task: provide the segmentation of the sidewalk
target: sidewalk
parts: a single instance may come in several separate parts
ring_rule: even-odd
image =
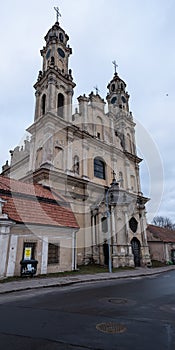
[[[0,283],[0,294],[33,289],[53,287],[57,287],[66,286],[78,283],[95,282],[97,281],[110,280],[125,278],[130,278],[154,275],[173,270],[175,271],[175,265],[168,266],[159,268],[137,268],[134,270],[128,270],[111,273],[105,272],[107,273],[89,274],[85,274],[74,276],[58,277],[54,277],[38,278],[37,276],[32,278],[21,278],[21,280],[9,282]]]

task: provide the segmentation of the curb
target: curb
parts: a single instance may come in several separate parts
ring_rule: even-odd
[[[24,285],[12,286],[12,289],[0,290],[0,295],[5,294],[30,290],[35,289],[62,287],[77,284],[88,283],[92,283],[109,280],[123,279],[130,278],[145,277],[159,274],[175,270],[175,266],[170,266],[160,269],[160,268],[152,270],[146,270],[143,272],[136,270],[134,270],[139,272],[137,273],[133,273],[125,275],[120,275],[117,273],[106,273],[107,275],[103,275],[103,276],[99,274],[94,275],[90,275],[91,277],[83,278],[81,278],[87,275],[80,275],[79,278],[72,277],[75,279],[73,280],[72,281],[70,276],[70,280],[66,280],[67,277],[62,277],[62,279],[66,279],[59,282],[56,280],[47,284],[47,279],[46,277],[44,281],[41,281],[41,284],[30,286]],[[38,277],[34,277],[36,284],[40,280],[36,278]],[[22,283],[26,283],[20,281],[19,284]],[[9,285],[8,283],[7,288]]]

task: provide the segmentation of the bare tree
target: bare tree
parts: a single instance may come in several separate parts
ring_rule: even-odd
[[[154,216],[152,223],[156,226],[157,226],[171,230],[175,230],[175,224],[167,217],[160,216],[156,216],[155,218]]]

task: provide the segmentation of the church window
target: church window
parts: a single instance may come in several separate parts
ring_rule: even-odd
[[[64,39],[64,38],[63,34],[60,32],[59,34],[59,38],[62,43]]]
[[[114,104],[117,102],[117,97],[115,96],[111,99],[111,103]]]
[[[58,95],[58,99],[57,106],[58,115],[63,118],[64,116],[64,98],[63,94],[59,93]]]
[[[46,96],[47,95],[43,94],[41,102],[41,109],[42,115],[44,115],[46,110]]]
[[[60,48],[58,48],[58,53],[63,59],[65,56],[65,55],[64,51]]]
[[[104,161],[100,160],[102,159],[96,158],[94,160],[94,176],[101,179],[105,179],[105,165]]]
[[[46,54],[46,59],[49,59],[51,51],[50,49],[49,49]]]
[[[77,155],[74,157],[73,166],[73,171],[75,174],[79,174],[79,158]]]
[[[54,166],[57,168],[61,169],[63,166],[62,161],[63,163],[63,152],[62,147],[58,146],[55,146],[54,151]]]
[[[48,246],[48,265],[53,264],[57,264],[59,263],[60,253],[60,248],[59,244],[49,243]]]
[[[134,231],[134,234],[137,230],[138,224],[137,220],[133,217],[129,220],[129,226],[133,233]]]
[[[100,139],[101,137],[99,132],[97,132],[97,138]]]
[[[55,60],[53,56],[51,58],[51,65],[54,65],[55,64]]]
[[[113,92],[115,89],[115,84],[112,84],[111,89]]]
[[[103,233],[107,233],[108,232],[108,228],[107,217],[103,217],[101,220],[102,226],[102,231]]]

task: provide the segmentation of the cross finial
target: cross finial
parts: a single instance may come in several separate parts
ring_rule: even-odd
[[[56,22],[58,22],[59,18],[60,16],[61,18],[61,13],[59,11],[59,7],[54,7],[54,9],[56,12]]]
[[[116,69],[118,66],[116,62],[116,60],[112,61],[112,62],[114,66],[115,74],[117,73]]]
[[[101,91],[99,90],[97,84],[94,88],[96,91],[96,95]]]

